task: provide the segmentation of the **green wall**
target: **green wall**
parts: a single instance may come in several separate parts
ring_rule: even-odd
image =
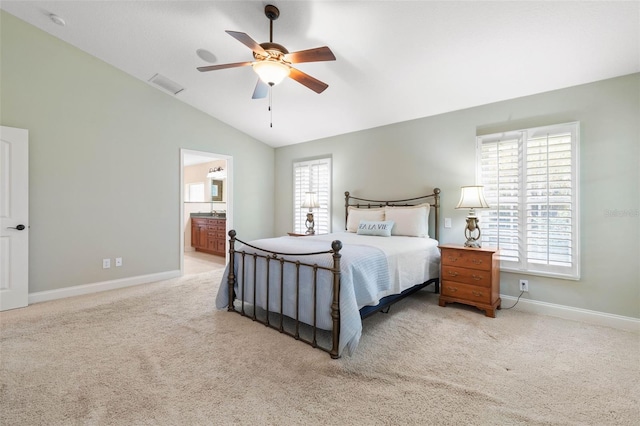
[[[442,191],[442,216],[454,219],[452,229],[440,229],[442,243],[463,243],[466,211],[455,210],[461,186],[475,183],[475,135],[573,121],[581,122],[580,166],[581,200],[581,280],[573,281],[506,273],[501,273],[501,294],[516,296],[519,277],[528,278],[530,291],[522,297],[533,300],[631,317],[640,318],[640,199],[640,73],[594,83],[415,120],[276,149],[276,186],[283,189],[276,193],[276,233],[281,235],[292,229],[292,161],[330,154],[333,161],[333,231],[344,229],[344,192],[348,191],[357,196],[382,199],[419,196],[439,186]],[[611,210],[632,212],[625,216],[610,215]]]
[[[0,123],[5,126],[29,129],[30,229],[29,293],[143,275],[178,270],[180,266],[180,149],[184,148],[234,156],[234,226],[242,230],[246,239],[273,235],[274,165],[274,149],[185,104],[157,89],[0,10],[1,62],[0,73]],[[124,267],[102,270],[101,258],[123,257]],[[255,205],[261,205],[260,214],[253,213]]]

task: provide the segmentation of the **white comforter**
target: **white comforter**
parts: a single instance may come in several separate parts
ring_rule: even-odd
[[[439,252],[436,241],[428,238],[366,236],[345,232],[309,237],[284,237],[251,241],[252,245],[274,251],[289,253],[319,252],[331,249],[331,241],[340,240],[343,244],[341,263],[340,316],[341,322],[339,353],[351,354],[355,349],[361,336],[362,326],[359,309],[367,305],[376,305],[385,296],[399,293],[408,288],[438,276]],[[296,268],[288,264],[284,268],[285,288],[283,296],[283,312],[294,319],[298,315],[300,320],[308,324],[313,324],[313,303],[312,274],[309,268],[300,268],[300,310],[296,312],[295,282]],[[265,260],[259,260],[256,265],[257,271],[256,295],[253,294],[253,262],[247,255],[242,272],[237,253],[235,265],[236,282],[241,282],[243,272],[247,282],[244,291],[236,285],[236,297],[251,304],[255,300],[257,305],[266,310],[267,305]],[[332,276],[330,272],[324,271],[318,274],[316,326],[323,329],[332,329],[330,308],[332,297]],[[270,261],[269,274],[270,289],[268,297],[270,311],[280,312],[280,268],[278,262]],[[333,262],[331,254],[311,256],[286,256],[291,259],[331,267]],[[217,308],[224,309],[228,304],[227,268],[221,282],[216,301]],[[236,250],[253,250],[247,247],[238,246]]]
[[[376,305],[382,297],[393,294],[398,294],[409,288],[439,276],[440,254],[438,247],[438,241],[430,238],[407,237],[403,236],[384,237],[361,235],[350,232],[342,232],[330,234],[306,237],[326,241],[340,240],[344,244],[354,244],[374,246],[383,251],[386,257],[391,279],[391,288],[379,294],[378,299],[371,303],[360,304],[359,308],[366,305]]]

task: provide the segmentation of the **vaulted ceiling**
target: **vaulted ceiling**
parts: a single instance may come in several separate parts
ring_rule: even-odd
[[[274,147],[307,141],[572,86],[640,71],[640,3],[636,1],[493,1],[171,1],[1,1],[0,8],[145,82],[158,73],[186,88],[174,97]],[[227,34],[225,30],[243,31],[259,43],[269,41],[269,22],[263,11],[269,2],[280,8],[280,17],[274,22],[273,41],[293,51],[329,45],[337,61],[297,64],[298,69],[330,85],[319,95],[290,78],[272,88],[272,113],[268,111],[269,99],[251,100],[257,77],[250,66],[202,73],[195,69],[200,66],[253,60],[251,50]],[[50,20],[51,13],[66,21],[63,27]],[[200,48],[208,51],[207,62],[195,52]]]

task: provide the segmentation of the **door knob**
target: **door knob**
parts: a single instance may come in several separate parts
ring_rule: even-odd
[[[15,229],[20,231],[25,229],[25,225],[21,224],[20,224],[15,227],[7,227],[7,229]]]

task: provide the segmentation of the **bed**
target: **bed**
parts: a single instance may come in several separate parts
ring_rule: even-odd
[[[357,198],[345,192],[345,231],[330,234],[299,237],[289,236],[244,242],[238,238],[235,230],[229,231],[229,247],[230,257],[216,299],[216,307],[238,313],[329,353],[332,358],[337,358],[344,354],[351,355],[357,347],[362,331],[362,320],[377,312],[386,310],[399,300],[429,285],[438,293],[440,255],[438,245],[440,190],[436,187],[431,194],[408,199],[386,201]]]

